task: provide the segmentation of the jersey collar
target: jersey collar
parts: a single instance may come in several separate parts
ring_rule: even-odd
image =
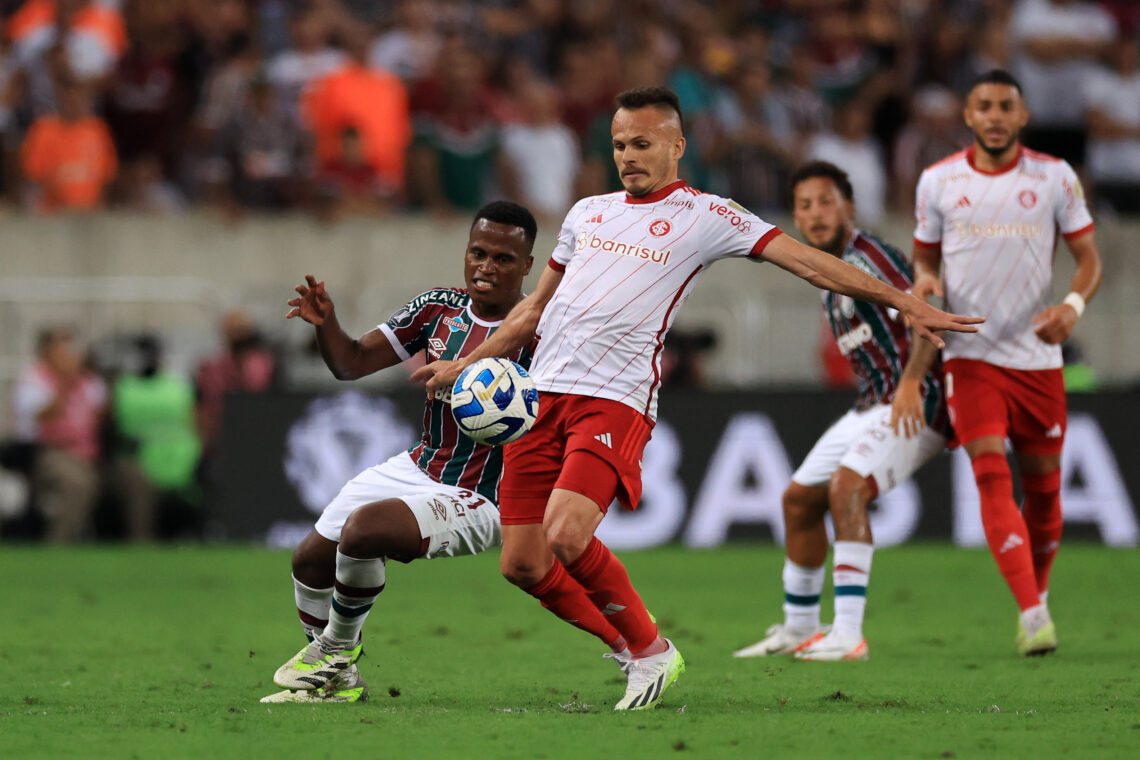
[[[658,190],[641,197],[635,197],[626,193],[625,202],[629,204],[640,204],[653,203],[664,199],[678,189],[687,185],[687,181],[680,179]]]
[[[1014,157],[1011,161],[995,170],[987,170],[980,168],[976,165],[976,157],[977,147],[975,143],[969,147],[966,152],[966,158],[969,165],[972,169],[984,175],[991,176],[997,176],[1009,172],[1018,166],[1023,154],[1023,147],[1019,145],[1016,153]]]

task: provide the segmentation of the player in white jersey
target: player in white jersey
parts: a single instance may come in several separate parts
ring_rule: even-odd
[[[995,70],[983,75],[970,91],[963,117],[975,136],[972,146],[926,169],[917,187],[914,253],[916,275],[915,296],[945,296],[947,308],[985,315],[987,320],[976,336],[947,336],[944,368],[948,403],[955,434],[970,456],[981,500],[981,515],[990,549],[1021,610],[1017,646],[1024,655],[1046,654],[1057,647],[1056,631],[1046,605],[1049,574],[1061,534],[1060,461],[1067,419],[1060,344],[1067,338],[1102,280],[1101,263],[1079,179],[1067,162],[1023,148],[1018,138],[1029,117],[1018,82],[1005,71]],[[1077,264],[1068,295],[1057,305],[1051,299],[1052,262],[1058,229]],[[1007,436],[1013,445],[1024,495],[1022,510],[1015,504],[1005,446]]]
[[[537,333],[543,336],[531,371],[540,392],[540,414],[532,431],[505,449],[505,469],[500,491],[504,546],[500,565],[505,576],[563,619],[596,635],[615,651],[629,650],[628,687],[616,710],[652,708],[685,666],[674,643],[662,638],[621,563],[594,535],[614,497],[629,510],[637,506],[641,491],[640,458],[655,420],[662,343],[667,331],[700,273],[715,260],[728,257],[769,260],[820,287],[893,306],[914,320],[917,330],[940,344],[931,329],[972,330],[976,319],[948,315],[826,254],[797,242],[728,199],[695,191],[678,178],[678,163],[686,147],[677,95],[664,88],[643,88],[622,93],[611,127],[615,161],[626,191],[578,201],[564,222],[555,251],[534,292],[513,309],[498,332],[475,352],[480,357],[501,355]],[[412,379],[427,379],[429,390],[450,385],[471,359],[452,362],[436,362],[416,372]]]

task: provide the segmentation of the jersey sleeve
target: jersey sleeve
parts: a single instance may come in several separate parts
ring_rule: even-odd
[[[943,220],[936,192],[937,182],[928,168],[921,175],[916,190],[915,214],[916,220],[914,239],[916,243],[931,246],[935,246],[942,242]]]
[[[576,250],[576,236],[574,229],[583,209],[584,205],[590,199],[584,199],[579,201],[573,206],[564,219],[557,237],[557,242],[548,264],[552,268],[563,272]]]
[[[1059,165],[1060,189],[1054,200],[1054,216],[1061,233],[1067,239],[1077,237],[1093,229],[1093,223],[1079,178],[1068,162],[1061,161]]]
[[[767,244],[782,232],[778,227],[765,221],[731,199],[705,193],[697,198],[697,203],[704,205],[701,209],[704,223],[704,239],[708,241],[707,251],[712,259],[732,257],[751,257],[762,261],[762,253]]]
[[[417,296],[396,312],[384,323],[377,327],[385,335],[401,360],[406,360],[426,347],[424,328],[433,308],[430,298],[432,291],[428,291]]]

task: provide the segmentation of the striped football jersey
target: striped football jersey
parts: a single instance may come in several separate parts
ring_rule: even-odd
[[[502,322],[481,320],[472,312],[470,294],[464,289],[436,288],[415,297],[378,328],[387,338],[400,358],[405,360],[422,351],[428,361],[457,359],[467,355],[489,337]],[[459,431],[450,410],[450,390],[441,390],[429,397],[424,408],[422,439],[407,452],[423,472],[438,482],[475,491],[497,504],[498,483],[502,470],[502,448],[477,443]],[[508,357],[529,369],[536,341]]]
[[[823,291],[822,298],[824,311],[841,353],[848,359],[859,381],[859,392],[856,409],[866,409],[876,404],[891,403],[910,353],[911,336],[897,311],[884,306],[858,300],[830,291]],[[868,233],[856,229],[841,256],[842,260],[904,292],[913,285],[913,271],[907,259],[896,249]],[[936,432],[946,433],[949,423],[942,387],[941,359],[937,358],[921,384],[926,423]]]

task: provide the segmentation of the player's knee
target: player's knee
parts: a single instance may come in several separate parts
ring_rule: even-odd
[[[538,562],[529,561],[525,558],[515,557],[509,557],[505,554],[500,556],[500,571],[504,578],[517,587],[524,589],[530,588],[536,585],[541,581],[545,574]]]
[[[589,544],[593,536],[592,532],[587,532],[568,522],[560,522],[548,526],[545,531],[547,543],[555,556],[567,566],[579,557]]]
[[[829,483],[828,493],[830,507],[834,517],[836,512],[850,513],[855,512],[862,512],[870,501],[876,495],[877,489],[871,479],[863,476],[845,467],[840,467],[833,475]]]
[[[808,490],[803,486],[793,482],[785,491],[782,498],[782,503],[785,525],[790,529],[805,529],[813,525],[822,519],[826,510],[826,505],[821,509],[810,497]]]
[[[335,556],[337,544],[313,532],[299,543],[292,555],[292,575],[300,582],[312,588],[327,588],[333,585],[335,577]]]
[[[364,507],[352,513],[348,518],[342,530],[339,550],[341,554],[358,559],[373,558],[397,555],[401,553],[401,541],[395,526],[383,518],[379,510],[374,510]]]

